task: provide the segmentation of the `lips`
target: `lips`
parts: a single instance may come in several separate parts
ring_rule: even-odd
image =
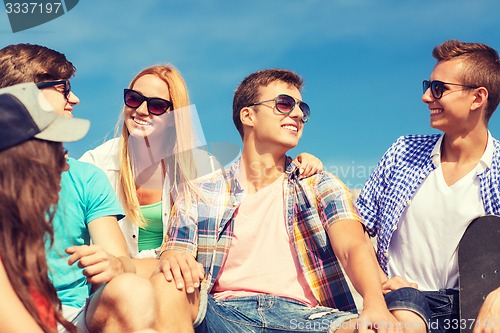
[[[298,132],[298,127],[294,124],[285,124],[281,126],[283,128],[294,132]]]
[[[137,125],[142,126],[151,126],[152,124],[148,121],[135,117],[132,117],[132,119]]]

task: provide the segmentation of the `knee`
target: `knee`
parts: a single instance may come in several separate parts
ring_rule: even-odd
[[[153,288],[150,282],[146,279],[131,273],[124,273],[114,278],[110,281],[100,290],[95,293],[90,302],[86,317],[87,325],[91,331],[116,331],[125,332],[132,331],[154,327],[154,322],[157,308]]]
[[[144,278],[131,273],[124,273],[112,279],[106,286],[103,291],[101,298],[108,304],[113,304],[115,308],[119,309],[121,308],[127,311],[132,311],[137,310],[143,311],[147,308],[152,308],[154,312],[155,301],[154,300],[154,292],[153,287],[150,281]]]
[[[150,278],[154,291],[158,308],[160,313],[170,313],[179,311],[190,315],[193,321],[196,317],[199,305],[199,291],[197,290],[191,294],[187,294],[184,288],[178,289],[174,281],[167,281],[162,273],[155,273]]]
[[[174,281],[167,281],[162,273],[155,273],[149,279],[157,297],[172,299],[182,299],[186,298],[186,293],[184,289],[178,289]]]

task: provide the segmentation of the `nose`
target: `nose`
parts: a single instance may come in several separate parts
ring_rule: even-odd
[[[435,99],[433,95],[432,94],[430,86],[423,94],[422,97],[422,101],[427,104],[433,102]]]
[[[296,103],[292,111],[289,115],[291,118],[297,118],[302,119],[304,117],[304,113],[303,112],[300,108],[299,106],[299,102],[297,100]]]
[[[70,91],[69,95],[67,100],[68,102],[71,106],[75,106],[80,103],[80,100],[77,95]]]
[[[145,116],[149,115],[149,112],[147,108],[147,101],[145,100],[136,108],[136,112],[142,115],[146,115]]]

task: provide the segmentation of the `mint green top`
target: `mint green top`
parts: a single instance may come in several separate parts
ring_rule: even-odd
[[[146,228],[139,228],[139,232],[138,245],[139,251],[146,250],[155,249],[161,246],[164,237],[163,230],[162,215],[162,211],[161,202],[148,205],[140,206],[141,211],[144,217],[147,222]]]

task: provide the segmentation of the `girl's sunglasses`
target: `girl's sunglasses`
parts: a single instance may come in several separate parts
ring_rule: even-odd
[[[69,94],[71,91],[71,86],[70,81],[68,79],[64,80],[47,81],[39,83],[37,85],[38,89],[42,89],[59,85],[63,85],[63,92],[62,92],[66,100],[67,98],[68,100]]]
[[[173,106],[172,102],[168,100],[160,98],[154,97],[146,97],[140,93],[134,90],[130,89],[124,89],[124,102],[126,106],[133,108],[138,108],[145,100],[147,103],[147,108],[149,113],[153,115],[157,115],[158,116],[164,114],[167,110]]]
[[[424,95],[425,93],[430,87],[432,95],[435,99],[440,99],[443,95],[444,91],[448,90],[449,89],[444,86],[447,85],[451,85],[460,86],[472,89],[480,88],[479,87],[466,85],[461,84],[444,82],[436,80],[432,81],[424,80],[423,83],[423,91]]]
[[[282,114],[289,115],[293,110],[297,103],[301,110],[303,114],[302,120],[304,124],[309,120],[310,114],[310,108],[305,102],[299,101],[298,104],[294,98],[290,96],[285,94],[280,94],[276,98],[264,101],[253,103],[247,106],[254,106],[262,104],[267,102],[274,101],[275,103],[276,110]]]

